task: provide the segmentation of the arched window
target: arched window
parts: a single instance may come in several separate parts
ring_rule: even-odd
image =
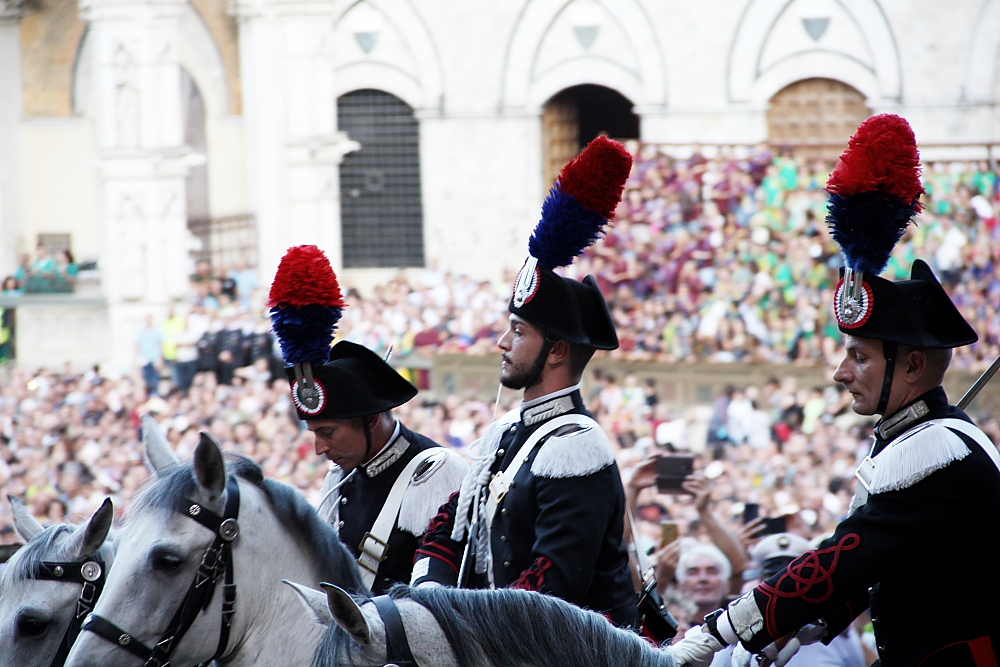
[[[400,99],[383,91],[366,89],[348,93],[338,98],[338,128],[361,145],[361,149],[346,155],[340,167],[341,216],[343,263],[344,268],[424,267],[423,229],[419,153],[419,128],[412,109]]]
[[[847,141],[870,114],[863,95],[853,87],[836,80],[821,78],[810,78],[793,83],[778,92],[771,100],[767,114],[769,138],[769,143],[777,147],[790,147],[798,154],[808,157],[835,159],[846,146]]]
[[[632,112],[633,104],[618,92],[602,86],[585,84],[566,89],[553,96],[546,104],[543,111],[543,140],[545,188],[550,187],[564,165],[578,154],[583,147],[593,139],[602,134],[618,140],[639,138],[639,117]]]

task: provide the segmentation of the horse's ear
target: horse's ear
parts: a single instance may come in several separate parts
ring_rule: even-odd
[[[141,416],[142,438],[145,450],[147,466],[154,476],[160,476],[169,467],[180,462],[156,420],[147,413]]]
[[[292,588],[297,594],[300,600],[310,613],[314,620],[321,625],[325,626],[329,626],[334,620],[327,601],[327,597],[324,593],[303,585],[295,583],[285,579],[281,579],[282,583],[286,584]]]
[[[327,602],[334,621],[357,641],[361,646],[368,646],[371,641],[371,629],[365,615],[353,598],[344,590],[332,584],[320,583],[327,595]]]
[[[72,541],[69,546],[70,552],[77,558],[85,558],[93,554],[99,549],[106,539],[112,524],[114,511],[111,499],[107,497],[104,502],[91,518],[85,526],[76,530],[72,537]]]
[[[12,495],[8,494],[8,499],[12,506],[12,514],[15,528],[19,535],[28,543],[44,531],[44,527],[37,521],[20,499]]]
[[[225,465],[220,445],[211,435],[203,431],[199,443],[195,449],[194,456],[194,470],[198,481],[212,501],[219,499],[226,487],[226,476]]]

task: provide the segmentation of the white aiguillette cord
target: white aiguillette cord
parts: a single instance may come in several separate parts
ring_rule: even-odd
[[[322,507],[325,502],[329,499],[332,494],[338,491],[351,479],[357,470],[357,468],[355,468],[340,481],[332,487],[324,494],[316,505],[317,509]]]

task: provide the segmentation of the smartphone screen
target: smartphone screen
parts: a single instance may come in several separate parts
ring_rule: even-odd
[[[787,532],[787,516],[782,516],[780,517],[766,518],[763,522],[763,530],[758,534],[759,536],[783,533]]]
[[[675,541],[679,538],[679,532],[677,523],[672,521],[661,521],[661,537],[660,546],[661,548]]]
[[[669,493],[686,493],[682,487],[685,478],[694,472],[694,456],[684,456],[676,455],[659,457],[656,461],[657,479],[657,487],[660,492]]]
[[[758,517],[760,507],[758,503],[747,502],[744,507],[742,521],[745,525]]]

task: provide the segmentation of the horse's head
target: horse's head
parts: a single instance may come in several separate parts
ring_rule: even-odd
[[[67,660],[67,666],[99,666],[106,667],[140,665],[145,662],[122,647],[127,645],[153,647],[164,639],[163,634],[188,591],[210,546],[216,541],[217,533],[180,511],[180,506],[190,507],[190,514],[212,513],[222,516],[227,500],[227,472],[222,452],[216,440],[203,433],[191,464],[180,466],[161,437],[148,435],[156,425],[151,419],[144,426],[148,462],[154,477],[128,510],[124,524],[119,534],[116,566],[109,576],[103,593],[94,610],[94,616],[118,626],[122,636],[114,643],[87,629],[81,634]],[[199,607],[191,629],[176,644],[170,662],[177,664],[196,664],[215,654],[221,623],[221,592],[217,590],[207,603],[207,612]]]
[[[300,600],[316,622],[327,627],[326,633],[316,649],[313,667],[336,667],[347,664],[363,667],[377,667],[387,664],[386,626],[375,603],[370,599],[353,596],[337,586],[325,583],[321,585],[326,593],[284,580],[298,593]],[[407,641],[417,666],[457,667],[455,656],[443,632],[431,612],[411,599],[402,598],[395,601],[403,624]]]
[[[11,559],[0,578],[0,667],[49,667],[59,651],[71,622],[78,612],[78,604],[89,581],[91,594],[94,590],[94,583],[101,581],[114,556],[113,541],[108,539],[114,509],[107,499],[86,524],[78,527],[63,525],[44,528],[35,520],[21,501],[8,495],[12,505],[15,528],[27,544]]]

